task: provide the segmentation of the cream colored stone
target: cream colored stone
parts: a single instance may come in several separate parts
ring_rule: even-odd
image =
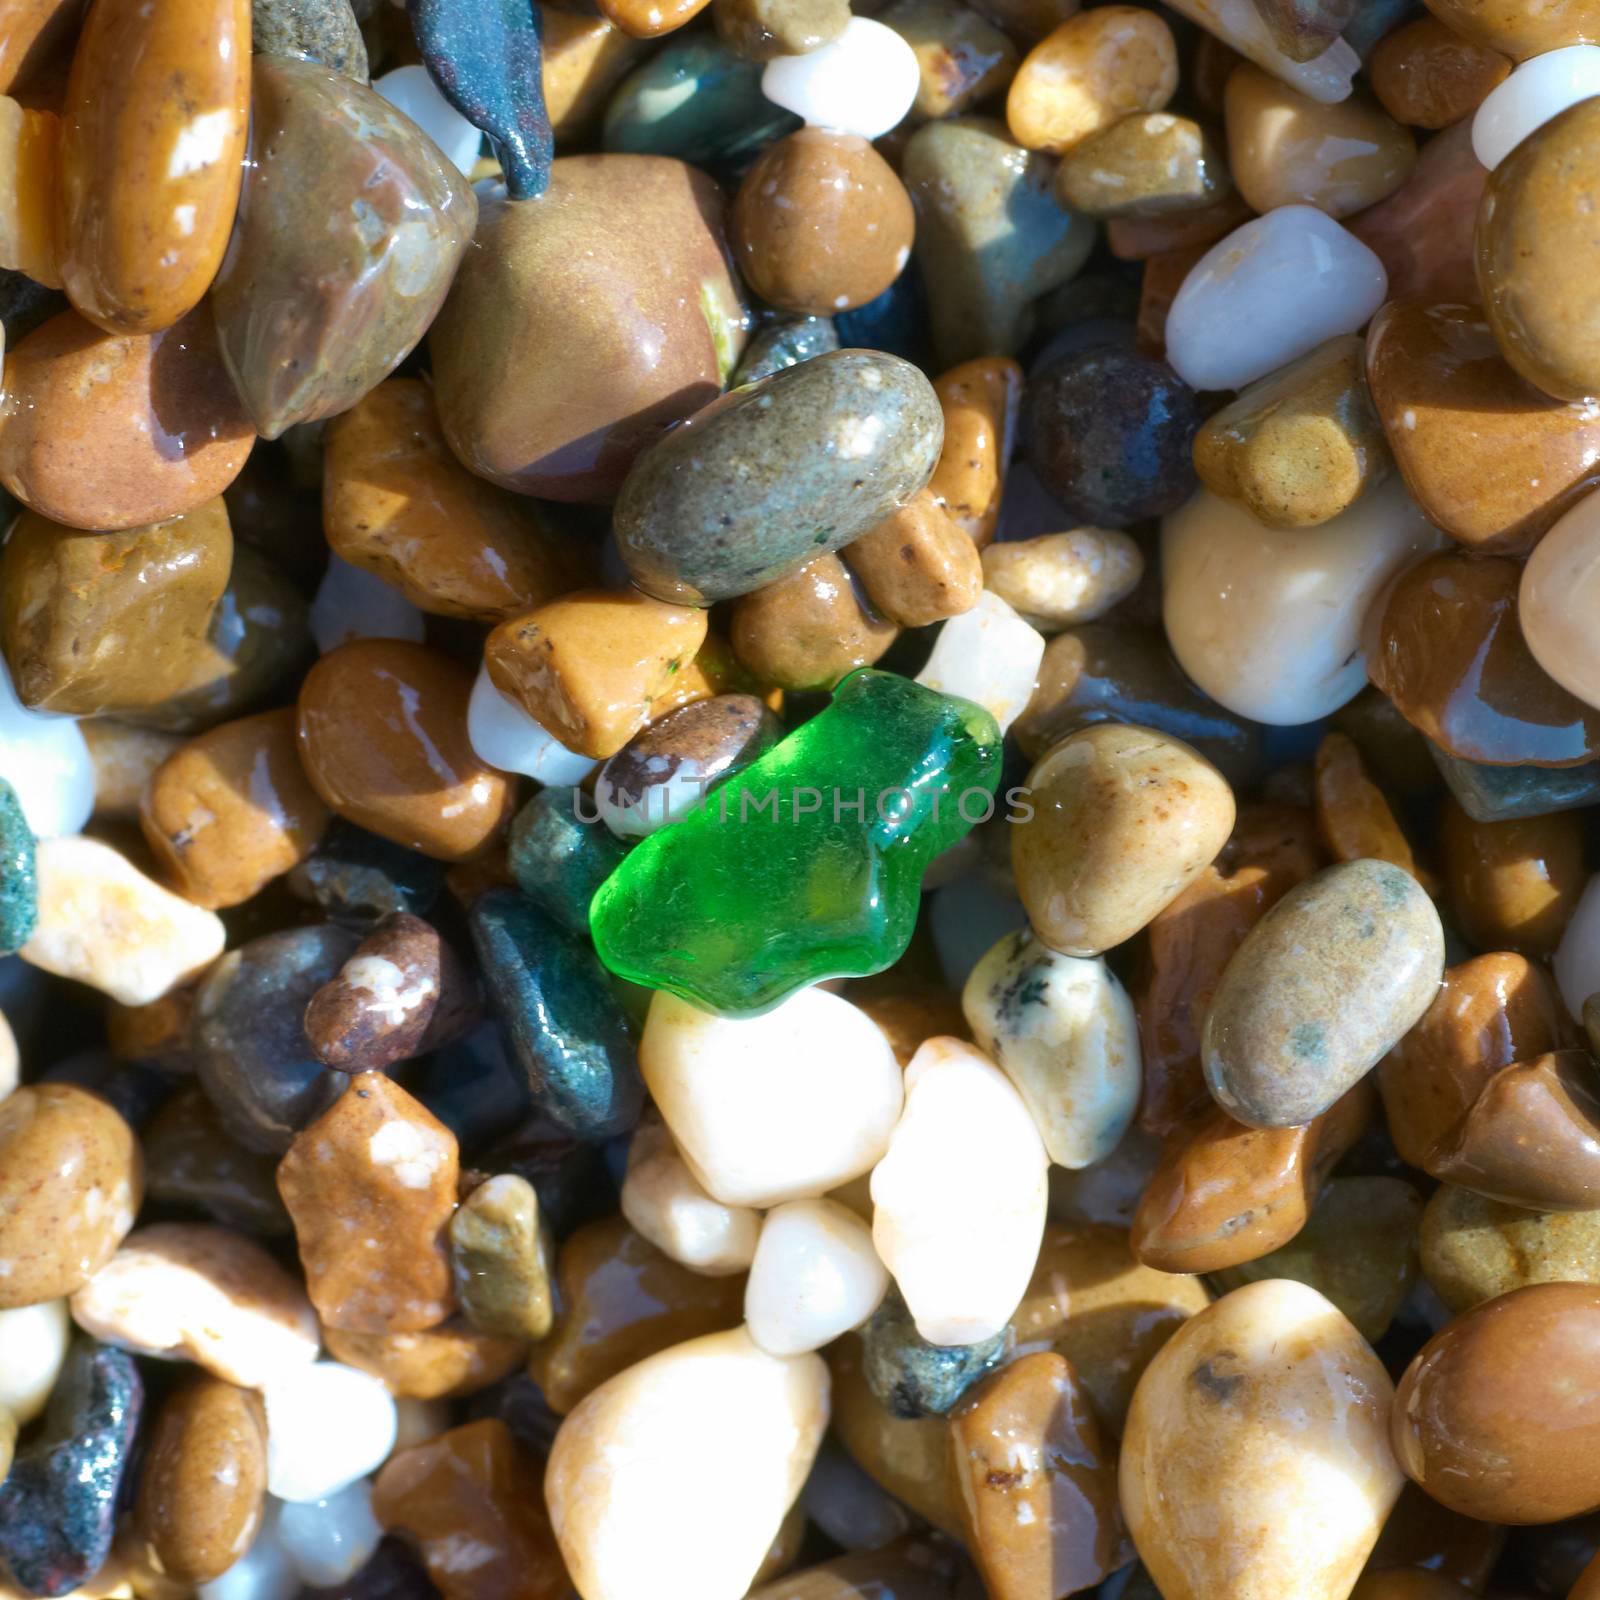
[[[1025,621],[1048,636],[1074,625],[1098,619],[1135,589],[1144,571],[1144,558],[1135,540],[1120,531],[1084,527],[989,545],[982,553],[985,589],[1008,604]]]
[[[621,1192],[621,1212],[638,1233],[675,1261],[707,1276],[728,1276],[748,1269],[755,1254],[762,1219],[753,1208],[726,1206],[709,1195],[690,1170],[664,1124],[652,1116],[638,1125],[629,1145],[627,1170]]]
[[[0,1012],[0,1100],[4,1100],[18,1085],[20,1073],[20,1058],[14,1034],[4,1014]]]
[[[884,1153],[904,1099],[900,1069],[884,1034],[863,1011],[823,989],[804,989],[761,1017],[737,1019],[713,1016],[662,990],[653,996],[639,1048],[639,1061],[648,1087],[688,1166],[703,1187],[725,1205],[764,1209],[787,1200],[819,1196],[870,1169]]]
[[[829,1418],[828,1370],[814,1353],[784,1359],[767,1354],[743,1327],[687,1341],[640,1362],[593,1390],[563,1421],[550,1454],[544,1485],[552,1524],[573,1583],[586,1600],[742,1600],[807,1476]]]
[[[87,718],[79,723],[94,771],[94,816],[103,820],[137,820],[144,787],[157,767],[188,741],[188,735],[145,728],[107,718]]]
[[[788,1202],[766,1216],[748,1278],[744,1306],[746,1323],[752,1338],[772,1355],[788,1356],[819,1348],[866,1321],[882,1299],[890,1278],[874,1249],[870,1229],[852,1210],[828,1198]]]
[[[80,835],[40,840],[37,849],[39,917],[35,932],[19,952],[23,959],[48,972],[93,986],[125,1005],[134,1006],[153,1001],[205,967],[223,951],[226,935],[221,919],[158,886],[110,846]]]
[[[1121,1504],[1139,1554],[1165,1600],[1346,1600],[1404,1482],[1388,1441],[1394,1387],[1376,1355],[1341,1313],[1321,1295],[1302,1283],[1280,1279],[1250,1284],[1218,1300],[1183,1324],[1150,1363],[1136,1389],[1123,1439],[1120,1467]]]
[[[1600,504],[1592,492],[1564,514],[1536,545],[1524,569],[1518,593],[1518,615],[1526,643],[1540,666],[1568,691],[1590,705],[1600,706],[1600,630],[1593,624],[1600,607]],[[1592,408],[1597,404],[1592,400],[1583,403]]]
[[[924,1042],[906,1069],[906,1107],[872,1179],[873,1243],[904,1296],[921,1336],[936,1345],[968,1344],[990,1338],[1005,1326],[1027,1287],[1043,1233],[1047,1201],[1047,1155],[1026,1105],[1006,1077],[980,1051],[956,1039],[941,1037]]]
[[[20,1428],[43,1412],[66,1356],[72,1329],[67,1300],[63,1298],[0,1311],[0,1407],[12,1414]]]
[[[1044,637],[996,594],[986,590],[971,609],[943,623],[930,657],[915,681],[943,693],[972,700],[993,714],[1002,734],[1026,708],[1034,692],[1045,645]]]

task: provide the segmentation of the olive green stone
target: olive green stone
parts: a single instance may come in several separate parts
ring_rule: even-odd
[[[1421,1264],[1425,1277],[1452,1312],[1463,1312],[1484,1301],[1532,1284],[1552,1282],[1600,1282],[1600,1211],[1546,1212],[1519,1208],[1449,1184],[1437,1189],[1423,1213],[1420,1232]]]
[[[537,1192],[524,1177],[508,1173],[493,1177],[468,1194],[452,1216],[449,1226],[451,1260],[457,1301],[467,1320],[484,1335],[535,1340],[545,1337],[553,1322],[548,1249],[541,1230]]]
[[[37,892],[34,837],[22,812],[20,801],[10,783],[0,778],[0,956],[11,954],[27,942],[37,922]]]
[[[1075,145],[1063,160],[1056,176],[1055,193],[1062,204],[1094,218],[1147,217],[1203,208],[1222,200],[1233,188],[1224,154],[1198,122],[1164,111],[1127,115]]]

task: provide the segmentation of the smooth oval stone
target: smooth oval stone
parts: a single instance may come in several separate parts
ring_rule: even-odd
[[[1524,569],[1508,558],[1476,559],[1452,552],[1433,555],[1405,572],[1391,590],[1377,623],[1378,643],[1369,660],[1368,673],[1409,721],[1446,752],[1463,759],[1498,764],[1575,765],[1593,760],[1600,745],[1600,711],[1580,701],[1546,675],[1529,650],[1518,619],[1517,591]]]
[[[249,0],[171,0],[156,6],[120,0],[93,8],[76,48],[67,89],[61,153],[62,275],[72,302],[85,317],[113,333],[147,333],[173,325],[194,308],[212,284],[227,245],[240,190],[249,120],[251,11]]]
[[[1239,389],[1339,334],[1352,333],[1365,324],[1386,297],[1386,273],[1376,254],[1323,212],[1304,204],[1287,204],[1242,225],[1208,251],[1186,277],[1172,305],[1166,324],[1166,358],[1182,379],[1197,390]]]
[[[849,20],[849,7],[840,0],[722,0],[711,9],[718,36],[741,58],[751,62],[763,62],[779,55],[806,54],[839,37]]]
[[[1306,1285],[1280,1280],[1248,1285],[1222,1298],[1183,1325],[1154,1358],[1136,1392],[1123,1439],[1120,1466],[1121,1504],[1140,1556],[1165,1600],[1244,1600],[1254,1595],[1293,1594],[1303,1600],[1343,1600],[1355,1583],[1404,1481],[1388,1446],[1391,1412],[1398,1417],[1392,1382],[1370,1347],[1331,1303]]]
[[[635,583],[660,599],[701,604],[749,593],[808,560],[852,542],[913,496],[931,476],[943,437],[942,415],[930,384],[908,362],[877,352],[840,350],[787,369],[718,401],[639,457],[622,488],[613,520],[617,546]]]
[[[1562,1283],[1527,1286],[1473,1309],[1434,1336],[1413,1361],[1399,1384],[1391,1423],[1395,1455],[1407,1475],[1448,1508],[1485,1521],[1517,1524],[1552,1522],[1591,1510],[1600,1498],[1600,1405],[1596,1369],[1600,1364],[1600,1287]]]
[[[1296,725],[1326,716],[1353,698],[1367,681],[1360,630],[1367,610],[1396,572],[1443,540],[1441,534],[1427,522],[1398,478],[1390,478],[1357,501],[1349,510],[1313,529],[1271,530],[1240,507],[1203,489],[1162,523],[1163,621],[1176,661],[1199,688],[1233,713],[1272,725]]]
[[[1448,1308],[1458,1313],[1530,1284],[1556,1282],[1600,1284],[1600,1212],[1533,1211],[1479,1195],[1467,1189],[1445,1183],[1435,1193],[1422,1215],[1420,1241],[1422,1271]]]
[[[1535,548],[1521,576],[1517,598],[1517,614],[1525,644],[1540,668],[1561,686],[1589,706],[1600,706],[1600,651],[1585,619],[1592,614],[1596,583],[1600,576],[1600,523],[1595,514],[1599,509],[1582,500],[1565,512]]]
[[[257,56],[253,62],[251,150],[235,230],[211,293],[223,357],[259,434],[275,440],[290,426],[345,411],[392,371],[417,343],[437,312],[472,233],[478,210],[473,192],[429,138],[374,91],[323,65],[291,57]],[[307,214],[327,218],[326,226],[305,228]]]
[[[1144,555],[1137,541],[1127,535],[1091,526],[1022,540],[1004,540],[987,547],[981,559],[985,586],[1039,631],[1048,634],[1102,617],[1137,589],[1144,573]]]
[[[1477,236],[1479,286],[1488,321],[1505,357],[1527,380],[1555,398],[1578,401],[1600,390],[1600,332],[1595,331],[1582,284],[1600,243],[1600,222],[1595,221],[1596,195],[1590,174],[1600,137],[1600,96],[1578,103],[1533,132],[1492,173],[1480,208]]]
[[[249,1150],[278,1155],[286,1151],[297,1132],[330,1107],[347,1080],[325,1068],[312,1051],[303,1026],[305,1008],[316,991],[333,979],[360,942],[357,933],[331,925],[284,930],[258,938],[227,954],[212,968],[197,992],[193,1041],[197,1077],[232,1136]]]
[[[1468,940],[1478,949],[1518,951],[1528,955],[1549,957],[1558,945],[1586,885],[1584,824],[1570,813],[1484,822],[1473,819],[1454,801],[1447,802],[1439,823],[1443,873],[1452,911]]]
[[[1027,341],[1033,325],[1032,302],[1073,278],[1093,247],[1096,232],[1091,222],[1061,207],[1050,190],[1054,171],[1049,159],[1013,143],[1003,123],[985,118],[953,118],[932,122],[915,133],[906,146],[900,171],[919,212],[915,251],[927,292],[935,343],[941,363],[951,365],[981,356],[1013,356]]]
[[[1437,912],[1412,876],[1387,863],[1367,860],[1337,864],[1291,891],[1252,929],[1228,965],[1209,1008],[1202,1036],[1202,1057],[1208,1085],[1221,1106],[1252,1127],[1289,1127],[1312,1121],[1361,1078],[1422,1015],[1436,995],[1444,966],[1444,936]]]
[[[1234,186],[1224,156],[1199,122],[1164,111],[1126,115],[1075,145],[1056,173],[1055,194],[1064,207],[1094,218],[1145,217],[1200,209],[1222,200]]]
[[[451,1265],[457,1301],[470,1324],[484,1334],[535,1341],[548,1333],[553,1319],[548,1238],[539,1213],[537,1191],[519,1174],[501,1172],[466,1196],[449,1222]]]
[[[911,46],[898,32],[872,18],[852,15],[836,38],[802,55],[776,57],[768,62],[762,74],[762,91],[768,99],[801,117],[808,125],[875,140],[903,122],[920,88],[920,66]]]
[[[189,513],[221,493],[240,472],[254,442],[254,431],[228,377],[211,312],[202,306],[169,328],[147,335],[102,333],[75,312],[64,312],[43,324],[6,353],[4,391],[0,411],[0,484],[29,508],[68,528],[104,530],[137,527]]]
[[[1440,130],[1470,117],[1478,106],[1509,74],[1512,65],[1505,56],[1466,39],[1426,12],[1383,36],[1371,56],[1369,68],[1373,91],[1390,115],[1407,126]]]
[[[369,75],[368,53],[355,10],[349,0],[253,0],[251,15],[251,47],[256,54],[305,56],[365,84]]]
[[[775,317],[752,335],[733,377],[733,388],[755,382],[787,367],[839,348],[841,342],[832,320],[825,316],[784,315]]]
[[[481,205],[478,232],[430,336],[440,420],[452,450],[467,468],[507,488],[552,499],[606,502],[613,498],[635,457],[671,426],[714,399],[743,345],[744,310],[727,259],[721,224],[722,199],[711,179],[683,163],[654,156],[595,155],[563,158],[552,166],[550,187],[533,208],[492,195]]]
[[[818,1349],[863,1323],[886,1294],[890,1276],[875,1251],[869,1224],[847,1206],[824,1197],[786,1202],[765,1215],[749,1270],[744,1305],[746,1328],[757,1344],[773,1355],[792,1356]]]
[[[737,599],[730,622],[730,640],[738,659],[761,683],[792,691],[832,689],[850,671],[875,664],[899,635],[897,626],[877,615],[859,593],[852,572],[837,555],[826,555],[810,561],[772,583]]]
[[[760,1214],[748,1207],[729,1207],[713,1199],[691,1172],[665,1125],[648,1114],[635,1130],[628,1147],[628,1164],[620,1198],[622,1214],[640,1235],[673,1260],[707,1276],[726,1276],[747,1270],[753,1258],[761,1224]]]
[[[1432,0],[1428,8],[1448,26],[1468,38],[1521,60],[1569,45],[1600,42],[1600,12],[1592,0],[1559,0],[1535,10],[1508,0]]]

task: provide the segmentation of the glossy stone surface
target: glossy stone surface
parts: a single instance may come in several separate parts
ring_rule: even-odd
[[[1413,877],[1431,895],[1435,887],[1431,872],[1420,866],[1383,790],[1371,779],[1357,744],[1344,733],[1329,731],[1318,744],[1313,770],[1313,794],[1319,839],[1336,862],[1370,859],[1388,863]]]
[[[1429,9],[1449,26],[1470,39],[1520,60],[1572,44],[1600,41],[1600,20],[1590,0],[1562,0],[1554,5],[1534,12],[1505,0],[1435,0]]]
[[[1374,93],[1393,118],[1412,127],[1441,130],[1471,115],[1487,94],[1508,76],[1512,63],[1501,53],[1470,41],[1430,14],[1425,14],[1385,35],[1371,56],[1370,73]]]
[[[848,7],[835,0],[722,0],[711,9],[718,35],[743,59],[753,62],[770,60],[776,56],[808,53],[838,37],[849,19]]]
[[[934,385],[944,419],[944,442],[928,490],[981,550],[995,537],[1010,458],[1017,439],[1024,376],[1018,363],[1006,357],[980,356],[962,362],[937,376]]]
[[[893,1288],[860,1332],[861,1370],[873,1394],[892,1416],[905,1419],[945,1416],[978,1379],[995,1366],[1007,1349],[1010,1334],[1004,1329],[987,1339],[972,1344],[936,1345],[921,1337],[900,1292]]]
[[[291,1228],[275,1186],[276,1158],[243,1148],[228,1133],[210,1099],[196,1086],[175,1094],[140,1132],[146,1164],[146,1190],[150,1197],[161,1202],[258,1235],[285,1235]]]
[[[316,420],[346,409],[388,375],[413,348],[438,310],[477,217],[475,196],[430,140],[375,92],[316,62],[258,55],[254,63],[251,161],[234,234],[212,294],[222,354],[259,433],[275,439],[292,423]],[[328,228],[307,231],[296,224],[308,207],[331,218]]]
[[[858,593],[850,570],[837,555],[823,555],[735,602],[730,631],[737,658],[762,682],[787,690],[829,690],[852,670],[875,664],[898,636],[899,629],[875,613]]]
[[[1438,1188],[1423,1214],[1420,1237],[1422,1268],[1430,1284],[1452,1311],[1458,1313],[1530,1284],[1551,1282],[1600,1283],[1600,1216],[1593,1211],[1565,1212],[1533,1211],[1486,1198],[1448,1183]]]
[[[1429,745],[1429,753],[1454,797],[1475,821],[1497,821],[1512,818],[1546,815],[1589,806],[1600,799],[1600,769],[1593,764],[1561,769],[1525,765],[1501,767],[1463,761]]]
[[[330,1354],[346,1366],[378,1379],[397,1398],[428,1404],[477,1394],[505,1379],[525,1362],[527,1339],[489,1335],[477,1330],[461,1316],[453,1316],[429,1329],[400,1333],[362,1333],[324,1326],[324,1341]]]
[[[1586,885],[1583,824],[1570,812],[1486,822],[1475,821],[1453,800],[1446,802],[1439,826],[1445,884],[1454,915],[1471,944],[1483,950],[1510,950],[1537,957],[1552,955]]]
[[[1600,697],[1595,650],[1579,621],[1586,611],[1597,572],[1595,555],[1600,546],[1593,511],[1580,502],[1562,516],[1529,560],[1518,587],[1518,610],[1528,646],[1538,664],[1557,682],[1591,707]]]
[[[553,785],[540,790],[523,807],[512,822],[508,842],[510,868],[520,889],[570,933],[583,934],[588,928],[589,905],[595,892],[621,861],[626,851],[607,828],[580,820],[578,791]]]
[[[733,45],[694,31],[663,46],[619,83],[606,108],[600,143],[606,151],[672,157],[707,168],[739,164],[796,126],[796,119],[762,95],[760,66],[743,52],[742,39]],[[728,8],[720,6],[712,11],[720,26]]]
[[[1144,572],[1144,557],[1139,543],[1126,534],[1090,526],[1055,534],[1043,534],[1028,540],[1005,540],[987,547],[982,559],[985,588],[1011,606],[1030,625],[1047,634],[1100,617],[1136,590]]]
[[[987,98],[1008,82],[1016,68],[1019,53],[1009,37],[975,10],[955,0],[896,0],[879,18],[910,44],[920,68],[920,79],[910,115],[918,121],[957,115]]]
[[[1158,216],[1201,209],[1222,199],[1233,186],[1226,161],[1206,130],[1191,118],[1158,111],[1126,115],[1075,145],[1058,170],[1054,188],[1061,203],[1071,210],[1097,218]]]
[[[711,179],[680,162],[655,156],[595,155],[564,158],[552,166],[550,187],[535,208],[494,196],[484,200],[478,233],[430,337],[441,426],[459,460],[477,474],[518,492],[562,500],[611,501],[635,457],[669,427],[713,400],[743,345],[743,307],[725,255],[719,195]]]
[[[1351,0],[1255,0],[1255,9],[1269,32],[1275,45],[1293,62],[1313,61],[1331,46],[1361,8]]]
[[[1182,0],[1173,8],[1231,48],[1301,92],[1322,103],[1338,103],[1350,94],[1352,77],[1361,62],[1354,47],[1338,38],[1306,60],[1302,52],[1310,47],[1298,21],[1291,23],[1295,51],[1287,52],[1264,17],[1257,0]],[[1331,18],[1339,13],[1324,0],[1311,0],[1307,6],[1281,0],[1274,8],[1280,19],[1286,19],[1291,8],[1300,19],[1319,14]]]

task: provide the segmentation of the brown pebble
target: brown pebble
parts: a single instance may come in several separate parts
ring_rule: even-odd
[[[839,37],[850,19],[848,0],[713,0],[711,11],[717,33],[734,52],[746,60],[763,62],[782,55],[806,54]]]
[[[257,1234],[273,1236],[290,1234],[291,1224],[276,1187],[276,1158],[243,1148],[230,1137],[209,1097],[196,1086],[177,1092],[142,1130],[147,1192],[152,1199],[192,1212],[198,1210],[213,1220]]]
[[[1316,813],[1319,836],[1332,860],[1344,862],[1366,859],[1383,860],[1405,871],[1431,892],[1433,877],[1418,867],[1410,846],[1385,796],[1367,773],[1359,748],[1347,735],[1330,730],[1318,745],[1314,769]]]
[[[738,598],[733,604],[731,639],[738,658],[761,682],[789,690],[830,689],[848,672],[875,663],[895,640],[899,630],[865,605],[848,568],[838,555],[823,555],[773,583]]]
[[[1439,832],[1445,884],[1452,910],[1469,942],[1480,949],[1516,951],[1534,958],[1552,955],[1587,883],[1584,822],[1581,813],[1567,812],[1489,822],[1474,821],[1451,797],[1444,800]]]
[[[1432,130],[1448,127],[1473,113],[1488,93],[1509,75],[1513,63],[1504,55],[1468,40],[1434,16],[1426,14],[1400,26],[1380,40],[1367,65],[1374,93],[1387,112],[1402,124]]]
[[[1106,243],[1112,255],[1120,261],[1145,261],[1155,256],[1211,245],[1254,216],[1251,208],[1236,191],[1209,206],[1191,211],[1173,212],[1154,217],[1126,217],[1110,219],[1106,225]]]
[[[1467,1518],[1438,1504],[1413,1483],[1406,1483],[1369,1560],[1369,1570],[1387,1576],[1410,1576],[1397,1569],[1417,1567],[1455,1587],[1443,1600],[1461,1600],[1460,1588],[1479,1595],[1487,1588],[1491,1574],[1505,1546],[1507,1529]],[[1401,1596],[1398,1600],[1441,1600],[1436,1594]]]
[[[1004,88],[1016,70],[1020,54],[1010,38],[976,10],[956,0],[897,0],[876,17],[906,40],[917,59],[921,77],[910,115],[916,122],[960,114]]]
[[[346,819],[412,849],[446,861],[462,860],[482,850],[504,822],[514,797],[510,781],[479,759],[467,739],[466,714],[472,679],[467,669],[441,651],[399,640],[361,638],[323,655],[302,683],[298,703],[299,751],[307,776],[325,803]]]
[[[181,1583],[200,1584],[219,1577],[248,1549],[258,1529],[266,1495],[267,1441],[265,1412],[259,1394],[207,1375],[190,1378],[163,1402],[149,1437],[134,1515],[161,1573]]]
[[[126,1005],[113,999],[106,1006],[106,1046],[115,1060],[157,1063],[168,1075],[188,1074],[195,1069],[190,1047],[196,988],[185,987],[172,990],[155,1000],[138,1005]]]
[[[1430,1284],[1451,1312],[1459,1313],[1497,1296],[1537,1282],[1600,1282],[1600,1210],[1569,1212],[1535,1211],[1494,1200],[1446,1183],[1437,1189],[1423,1214],[1420,1233],[1422,1268]]]
[[[1431,0],[1430,10],[1456,32],[1491,49],[1499,50],[1519,61],[1572,44],[1600,42],[1600,7],[1595,0],[1556,0],[1534,7],[1521,0]]]
[[[459,1164],[456,1137],[404,1089],[378,1072],[359,1074],[328,1110],[296,1136],[278,1169],[278,1187],[293,1220],[309,1294],[325,1326],[378,1335],[430,1329],[445,1320],[453,1308],[449,1263],[442,1232],[455,1206]]]
[[[448,1400],[473,1395],[508,1376],[522,1363],[528,1349],[527,1339],[493,1336],[473,1327],[459,1315],[429,1329],[396,1333],[357,1332],[324,1326],[324,1340],[332,1357],[380,1379],[396,1397],[425,1401]]]
[[[1126,115],[1076,144],[1062,161],[1055,178],[1055,194],[1063,206],[1095,218],[1144,217],[1204,209],[1222,199],[1233,187],[1225,156],[1199,122],[1164,111]]]
[[[951,368],[933,381],[945,424],[943,446],[927,488],[955,522],[981,550],[993,539],[1007,467],[1015,440],[1024,378],[1019,364],[1007,357],[979,356]]]
[[[970,610],[983,590],[983,571],[978,549],[971,536],[954,521],[929,488],[923,488],[910,501],[840,552],[848,568],[860,581],[874,609],[891,622],[903,627],[923,627]]]
[[[561,10],[551,5],[539,4],[543,25],[542,74],[546,108],[556,141],[565,148],[568,141],[588,141],[616,84],[648,49],[644,41],[632,38],[601,16]]]

